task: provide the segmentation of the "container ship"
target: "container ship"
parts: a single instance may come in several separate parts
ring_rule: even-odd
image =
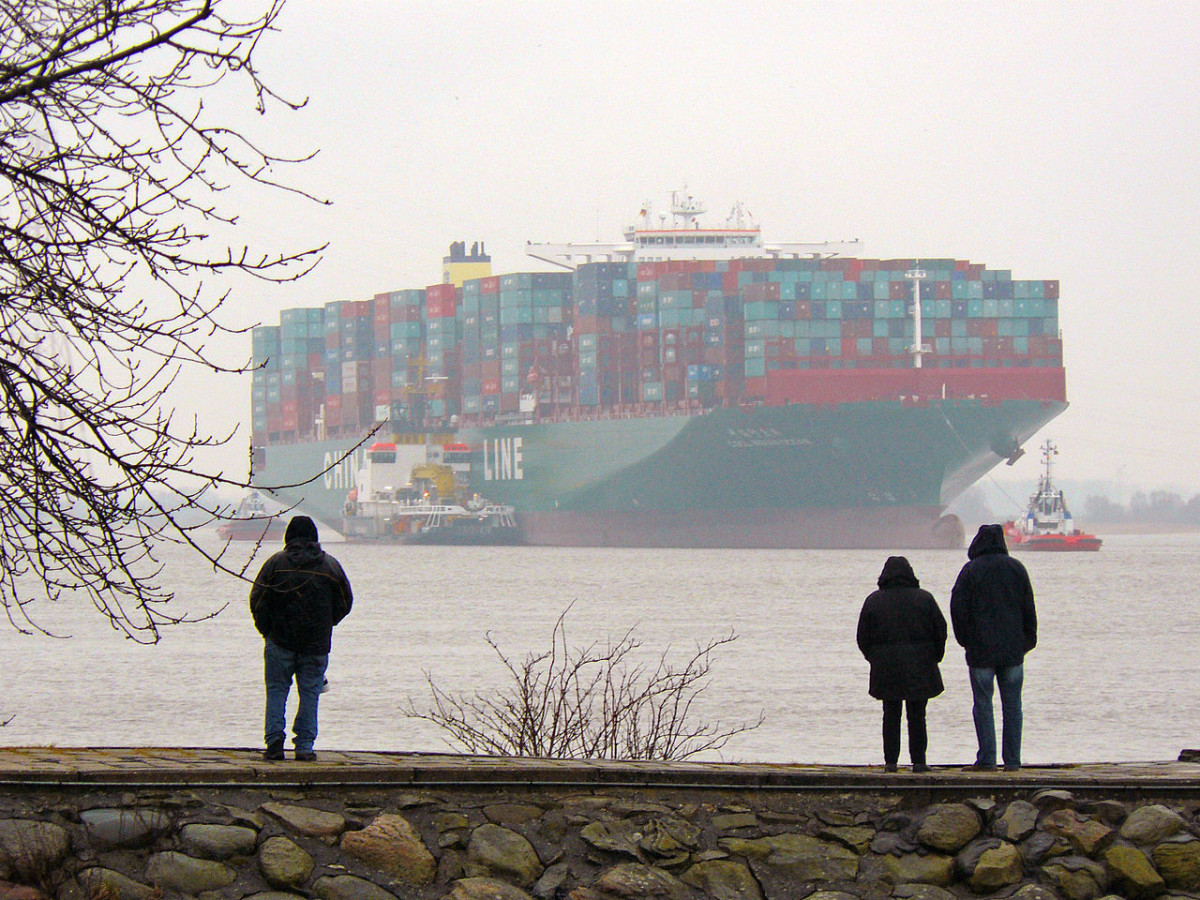
[[[857,243],[770,243],[740,206],[718,228],[700,224],[705,208],[690,196],[674,194],[669,212],[655,216],[648,203],[618,243],[526,244],[527,255],[558,269],[495,275],[483,244],[452,243],[439,284],[282,312],[279,322],[253,331],[253,485],[341,530],[366,498],[401,489],[405,467],[450,456],[472,488],[491,502],[513,506],[522,543],[601,546],[908,548],[961,546],[962,524],[944,508],[994,466],[1022,455],[1022,444],[1067,407],[1056,280],[1014,280],[1011,272],[960,259],[865,259]]]

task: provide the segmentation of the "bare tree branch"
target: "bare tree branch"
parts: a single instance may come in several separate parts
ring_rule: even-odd
[[[234,376],[249,371],[249,361],[230,365],[217,358],[212,338],[242,333],[217,317],[231,290],[220,286],[229,273],[280,283],[300,278],[319,261],[322,246],[281,253],[222,243],[238,216],[222,205],[222,194],[238,183],[292,192],[322,202],[278,179],[279,170],[310,157],[277,156],[210,115],[203,94],[224,83],[248,83],[260,113],[272,103],[287,111],[304,106],[274,93],[260,77],[253,55],[261,39],[275,28],[283,0],[258,0],[256,10],[234,16],[229,0],[2,0],[0,6],[0,413],[0,598],[9,621],[20,631],[39,631],[30,604],[83,591],[112,626],[137,641],[155,642],[162,626],[188,620],[172,611],[154,546],[164,540],[191,545],[219,570],[242,577],[244,568],[198,542],[197,529],[233,512],[213,499],[216,488],[245,488],[250,480],[202,468],[201,454],[232,439],[177,415],[166,400],[184,366]],[[198,509],[209,520],[191,525]]]

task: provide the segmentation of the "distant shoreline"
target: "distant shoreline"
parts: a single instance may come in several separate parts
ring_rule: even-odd
[[[1081,529],[1098,535],[1111,534],[1144,534],[1148,535],[1200,533],[1200,529],[1194,524],[1182,523],[1178,524],[1168,523],[1095,523],[1089,522],[1086,528]]]

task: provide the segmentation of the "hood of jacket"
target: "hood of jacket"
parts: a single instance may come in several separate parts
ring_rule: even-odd
[[[973,539],[968,550],[968,558],[973,559],[986,554],[997,553],[1008,554],[1002,526],[998,524],[980,525],[976,535]]]
[[[893,556],[888,558],[877,581],[878,587],[883,588],[910,587],[919,588],[919,582],[909,561],[904,556]]]
[[[305,541],[316,543],[320,540],[315,522],[309,516],[297,515],[290,520],[285,531],[285,545],[290,544],[294,541]]]
[[[284,552],[289,562],[295,567],[308,569],[313,568],[325,558],[325,552],[319,543],[305,540],[294,540],[285,545]]]

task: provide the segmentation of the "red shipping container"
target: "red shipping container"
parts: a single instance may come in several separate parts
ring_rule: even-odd
[[[722,273],[722,290],[724,295],[729,296],[737,295],[739,290],[739,285],[738,270],[734,270],[734,263],[739,263],[739,260],[730,260],[730,270]]]
[[[612,333],[612,323],[610,319],[604,317],[586,316],[581,316],[576,319],[576,332],[580,334],[597,334],[606,335]]]
[[[785,342],[783,339],[773,338],[765,340],[765,354],[767,359],[778,359],[783,357],[785,344],[790,344],[794,346],[790,341]]]
[[[766,399],[768,391],[768,383],[766,377],[747,377],[744,382],[743,395],[747,400],[762,400]]]
[[[453,284],[444,283],[442,284],[431,285],[426,287],[426,297],[427,303],[431,301],[454,300],[457,289]]]
[[[454,318],[456,313],[456,304],[454,298],[452,297],[448,299],[428,299],[426,306],[426,316],[431,319],[438,318]]]
[[[781,296],[781,286],[779,282],[757,282],[746,286],[745,297],[747,302],[778,301]]]
[[[658,332],[644,331],[639,333],[640,335],[639,339],[640,343],[643,348],[658,348]]]
[[[841,341],[841,354],[843,358],[856,358],[859,356],[858,351],[857,339],[853,338],[843,338]]]
[[[341,319],[349,319],[366,318],[371,315],[370,301],[352,301],[344,304],[341,308]]]
[[[480,290],[481,294],[499,294],[500,276],[488,276],[480,279]]]
[[[886,338],[872,338],[872,355],[878,357],[883,357],[889,355],[889,340]]]
[[[500,394],[500,380],[497,378],[482,378],[481,389],[483,394]]]
[[[949,281],[938,281],[934,283],[934,295],[935,299],[953,299],[952,283]]]
[[[951,337],[951,320],[947,319],[934,319],[934,337],[947,338]]]
[[[1045,280],[1043,287],[1043,295],[1045,299],[1059,299],[1060,284],[1058,280]]]

